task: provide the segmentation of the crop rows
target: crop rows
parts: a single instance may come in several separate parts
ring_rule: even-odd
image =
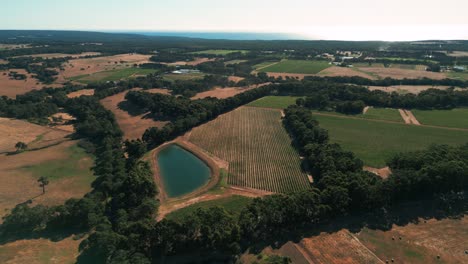
[[[229,162],[229,172],[228,183],[232,185],[252,188],[276,192],[288,192],[307,189],[309,184],[306,174],[302,171],[300,157],[291,144],[291,140],[282,125],[280,111],[275,110],[247,107],[243,107],[219,117],[215,120],[193,130],[189,140],[216,156]]]

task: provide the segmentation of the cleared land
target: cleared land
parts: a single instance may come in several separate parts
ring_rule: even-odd
[[[268,67],[259,69],[261,72],[284,73],[310,74],[316,74],[330,67],[331,66],[328,62],[324,61],[319,61],[297,60],[284,60]]]
[[[395,79],[405,79],[403,78],[412,79],[416,79],[425,78],[436,79],[438,80],[447,78],[447,76],[443,73],[434,72],[430,72],[422,70],[416,70],[396,68],[369,67],[360,67],[359,70],[370,75],[376,75],[381,78],[387,78],[387,77]]]
[[[455,79],[468,80],[468,72],[450,72],[449,71],[448,76],[451,78]]]
[[[246,107],[241,107],[206,124],[196,128],[191,132],[190,141],[218,157],[229,162],[229,170],[228,183],[232,185],[276,192],[287,192],[301,190],[309,188],[308,176],[302,171],[300,157],[291,144],[291,140],[281,123],[281,112],[277,110]]]
[[[116,118],[118,124],[124,133],[125,139],[137,139],[141,137],[147,128],[154,127],[160,127],[164,126],[168,122],[155,121],[151,118],[146,117],[148,113],[144,113],[139,115],[132,116],[126,111],[120,108],[119,104],[125,100],[125,96],[128,91],[127,91],[105,98],[100,101],[103,106],[107,109],[113,112]],[[135,90],[142,90],[140,89],[132,89]]]
[[[203,58],[196,58],[192,61],[179,61],[171,63],[162,63],[172,66],[196,66],[203,63],[211,61],[215,61],[217,59]]]
[[[69,264],[76,263],[76,258],[79,253],[79,244],[81,243],[82,239],[77,240],[70,237],[57,242],[54,242],[47,239],[35,239],[21,240],[1,245],[0,246],[0,263],[13,264],[31,263],[38,264],[47,264],[52,263]]]
[[[91,190],[91,183],[94,179],[91,169],[93,162],[92,158],[85,153],[83,149],[79,148],[76,141],[67,141],[60,144],[37,150],[33,150],[13,155],[1,155],[0,172],[0,216],[4,216],[11,209],[18,204],[31,200],[35,204],[57,205],[61,204],[71,197],[79,198]],[[39,186],[37,180],[40,176],[45,176],[49,178],[50,182],[46,189],[46,193],[42,195],[42,190]]]
[[[15,119],[4,118],[0,118],[0,155],[6,153],[15,151],[15,144],[20,141],[26,143],[29,149],[36,149],[54,145],[67,140],[66,137],[70,133],[62,130],[53,129],[43,126],[41,126],[24,121]]]
[[[151,55],[132,54],[118,54],[120,55],[98,57],[94,58],[85,58],[69,60],[68,62],[63,65],[64,70],[59,72],[59,76],[57,82],[64,82],[73,77],[90,75],[95,73],[105,71],[109,71],[133,67],[135,63],[136,64],[148,63]]]
[[[86,75],[82,75],[70,78],[70,80],[79,82],[85,84],[89,84],[95,82],[102,82],[115,81],[132,78],[132,77],[145,76],[153,73],[158,70],[153,69],[131,68],[125,68],[123,69],[119,69],[108,71],[104,71]]]
[[[218,55],[223,55],[223,56],[228,54],[238,52],[246,53],[249,51],[243,50],[226,50],[210,49],[212,50],[208,50],[193,52],[190,53],[193,54],[201,54]]]
[[[357,115],[357,117],[361,117],[367,119],[385,120],[397,122],[403,122],[403,120],[400,115],[397,109],[385,108],[376,108],[370,107],[365,114]]]
[[[464,217],[461,219],[447,219],[439,220],[433,219],[425,221],[421,220],[417,223],[413,223],[403,226],[395,226],[389,231],[372,230],[366,228],[359,232],[356,236],[362,243],[376,254],[380,258],[385,261],[393,258],[395,263],[466,263],[467,259],[466,249],[468,233],[468,218]],[[438,254],[441,259],[436,259]]]
[[[352,118],[340,116],[325,115],[316,113],[315,118],[320,122],[320,126],[328,130],[330,134],[330,138],[332,142],[339,143],[344,149],[352,151],[360,158],[364,161],[365,165],[380,168],[385,166],[386,160],[397,153],[423,149],[434,143],[441,144],[457,145],[467,143],[468,141],[468,130],[462,130],[439,128],[423,126],[411,126],[385,121],[369,120],[358,118]]]
[[[412,110],[412,112],[421,124],[426,125],[430,125],[448,127],[459,128],[463,128],[468,129],[468,108],[456,108],[458,109],[446,110]]]
[[[402,85],[400,86],[387,86],[389,87],[383,86],[368,86],[368,89],[372,91],[374,90],[378,90],[390,93],[395,92],[399,93],[400,94],[405,94],[409,93],[418,94],[423,91],[430,89],[437,89],[444,90],[450,87],[448,86],[438,86],[422,85],[418,86],[406,85]]]
[[[164,75],[164,79],[169,81],[186,80],[202,79],[205,75],[204,73],[192,73],[190,74],[166,74]]]
[[[344,67],[333,66],[319,72],[318,75],[323,76],[334,77],[339,76],[344,77],[348,77],[357,76],[369,79],[377,79],[376,76],[360,71],[354,68]]]
[[[11,98],[15,98],[17,94],[18,95],[23,94],[29,92],[33,90],[39,90],[46,86],[49,87],[57,87],[57,85],[44,85],[37,80],[33,75],[28,73],[23,69],[11,69],[7,71],[0,71],[0,96],[6,96]],[[12,79],[7,75],[11,72],[16,72],[19,74],[23,74],[28,77],[24,80],[18,80]]]
[[[84,90],[80,90],[73,92],[72,92],[68,94],[67,95],[68,98],[74,98],[82,96],[82,95],[86,96],[90,96],[94,95],[94,89],[82,89]]]
[[[57,53],[37,54],[29,55],[17,56],[20,57],[26,57],[41,58],[48,59],[59,58],[63,58],[70,57],[74,59],[81,58],[89,56],[97,56],[102,54],[99,52],[82,52],[84,53],[76,54],[71,54]]]
[[[228,98],[247,91],[261,87],[265,85],[268,85],[270,83],[264,83],[266,84],[253,85],[245,87],[226,87],[224,88],[220,87],[216,87],[212,90],[207,91],[199,93],[190,99],[200,99],[210,97],[214,97],[219,99],[223,99]]]

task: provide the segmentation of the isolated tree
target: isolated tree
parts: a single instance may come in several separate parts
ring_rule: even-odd
[[[39,178],[38,181],[41,184],[38,186],[42,187],[43,191],[43,194],[45,194],[45,186],[49,184],[49,180],[47,179],[48,178],[43,176]]]
[[[17,142],[15,146],[15,147],[17,151],[18,152],[19,152],[23,151],[27,149],[27,144],[23,142],[19,141],[21,142]]]

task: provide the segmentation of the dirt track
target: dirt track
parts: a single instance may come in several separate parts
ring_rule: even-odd
[[[410,110],[408,110],[398,109],[399,112],[401,116],[405,122],[405,124],[411,124],[420,126],[421,124],[419,122]]]

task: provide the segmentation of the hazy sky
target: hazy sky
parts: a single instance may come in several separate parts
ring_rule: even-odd
[[[260,1],[250,0],[43,0],[5,0],[1,4],[0,29],[69,29],[92,30],[201,31],[261,31],[283,33],[295,33],[314,39],[389,40],[440,39],[468,39],[468,0],[361,0],[357,1],[343,0],[266,0]]]

